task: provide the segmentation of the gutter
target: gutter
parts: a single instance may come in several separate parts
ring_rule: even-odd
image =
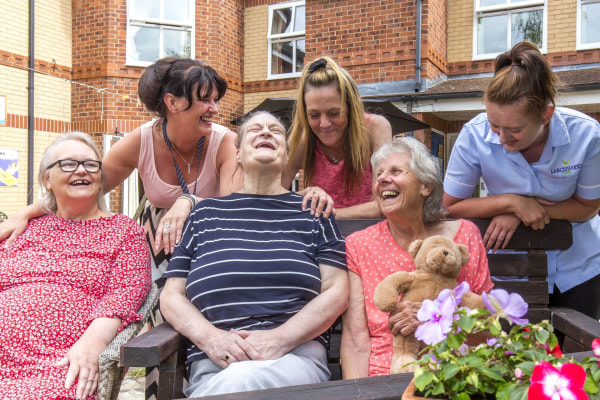
[[[34,79],[35,57],[34,49],[35,35],[35,0],[29,0],[29,57],[28,80],[28,114],[27,123],[28,129],[27,144],[27,156],[28,160],[27,167],[27,203],[32,205],[33,201],[34,169]]]
[[[415,53],[416,51],[415,70],[415,92],[420,92],[422,83],[421,82],[421,73],[422,69],[421,58],[421,41],[422,19],[422,7],[421,0],[416,0],[416,46]]]

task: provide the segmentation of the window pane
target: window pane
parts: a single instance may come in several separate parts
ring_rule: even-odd
[[[477,53],[480,54],[499,53],[507,50],[507,15],[498,15],[500,16],[484,17],[478,19],[478,38],[477,36],[478,49]]]
[[[137,19],[156,18],[160,18],[159,0],[131,0],[132,7],[130,11],[131,13],[131,17]]]
[[[138,61],[144,61],[153,62],[159,59],[159,51],[158,46],[160,35],[160,30],[155,28],[141,27],[132,27],[133,41],[131,59]]]
[[[292,28],[291,24],[292,8],[283,8],[281,9],[277,9],[273,10],[272,27],[271,34],[277,34],[288,33]]]
[[[582,5],[582,12],[581,41],[583,44],[600,42],[600,25],[598,21],[600,21],[600,2],[594,3]]]
[[[300,6],[296,8],[295,20],[294,29],[295,32],[304,31],[305,29],[305,6]]]
[[[490,6],[503,5],[507,4],[507,0],[480,0],[480,7],[486,7]]]
[[[294,72],[293,69],[293,46],[292,42],[279,42],[272,44],[271,59],[271,74],[279,74],[290,73]]]
[[[180,21],[185,22],[189,22],[189,4],[188,0],[167,0],[164,5],[164,18],[167,19]]]
[[[297,40],[296,43],[296,71],[294,72],[300,72],[302,69],[304,65],[305,53],[305,40],[303,39],[301,40]]]
[[[190,58],[190,32],[186,31],[164,29],[164,56],[177,56],[186,58]]]
[[[538,45],[538,47],[542,47],[542,19],[543,17],[542,10],[537,10],[535,11],[525,12],[514,14],[512,15],[511,37],[512,45],[525,40],[532,42]]]

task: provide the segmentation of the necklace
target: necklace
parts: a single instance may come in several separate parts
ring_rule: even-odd
[[[190,194],[185,181],[173,154],[172,149],[173,147],[168,137],[166,129],[167,124],[167,120],[165,118],[162,125],[163,137],[171,155],[179,182],[181,187],[184,194]],[[203,136],[198,140],[197,155],[197,160],[196,177],[194,185],[194,190],[193,194],[195,195],[198,181],[198,174],[200,163],[200,158],[202,153],[205,137]],[[188,163],[188,173],[190,166]]]
[[[327,153],[326,149],[324,146],[322,147],[323,153],[328,160],[335,165],[336,165],[341,161],[343,160],[343,149],[339,157],[333,157],[328,154]]]
[[[191,172],[191,164],[193,161],[197,149],[194,149],[194,153],[193,153],[189,162],[188,163],[179,151],[174,145],[172,145],[172,149],[175,150],[175,151],[184,162],[187,166],[187,171],[189,175]]]

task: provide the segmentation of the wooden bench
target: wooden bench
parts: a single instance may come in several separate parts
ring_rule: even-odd
[[[507,248],[524,251],[520,253],[502,253],[488,254],[491,276],[514,279],[494,281],[496,287],[501,287],[510,292],[519,292],[529,304],[528,318],[533,322],[538,322],[544,319],[550,319],[562,341],[563,352],[570,353],[590,350],[592,340],[596,337],[600,337],[600,322],[568,308],[549,308],[546,251],[566,249],[572,245],[572,233],[571,224],[566,221],[554,220],[543,230],[534,231],[521,225],[514,234]],[[156,400],[179,398],[183,397],[182,390],[185,377],[185,353],[186,339],[175,331],[169,324],[165,323],[147,332],[124,345],[121,350],[121,363],[127,367],[146,367],[146,399],[156,396]],[[294,398],[315,398],[310,390],[315,390],[331,399],[329,391],[341,390],[350,398],[356,397],[351,395],[353,385],[341,382],[316,385],[306,385],[300,389],[282,389],[271,391],[271,395],[285,393]],[[341,326],[338,322],[332,331],[329,358],[332,380],[341,379],[341,370],[339,358]],[[341,231],[345,236],[378,222],[378,220],[338,220]],[[472,220],[483,234],[489,224],[490,220]],[[399,386],[381,393],[381,397],[367,397],[371,398],[392,398]],[[368,377],[365,381],[356,379],[367,387],[371,385]],[[259,399],[262,394],[257,392],[250,398]],[[395,382],[402,387],[403,379]],[[247,393],[242,397],[249,398]]]

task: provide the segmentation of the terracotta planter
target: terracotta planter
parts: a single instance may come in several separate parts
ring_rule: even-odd
[[[413,378],[405,390],[401,398],[401,400],[432,400],[432,398],[428,398],[415,395],[415,391],[414,378]],[[445,399],[441,399],[437,398],[434,400],[443,400]]]

